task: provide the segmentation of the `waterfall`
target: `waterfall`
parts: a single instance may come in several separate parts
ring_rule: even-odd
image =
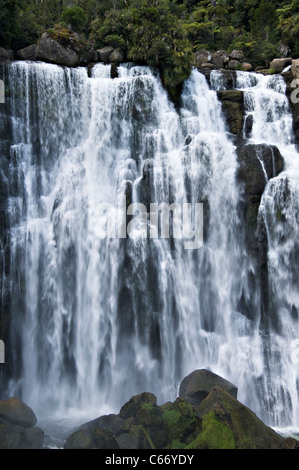
[[[179,111],[170,101],[155,70],[130,64],[118,66],[118,78],[110,79],[110,65],[97,64],[89,73],[85,67],[70,69],[43,63],[14,62],[7,67],[10,145],[7,152],[9,189],[8,208],[10,251],[9,289],[10,293],[10,339],[6,349],[11,365],[6,395],[19,395],[42,417],[85,411],[92,416],[114,412],[134,394],[145,391],[155,392],[160,403],[176,398],[180,381],[194,369],[208,368],[236,384],[239,390],[239,399],[272,425],[298,424],[296,369],[289,354],[290,340],[295,347],[298,336],[298,295],[296,291],[296,266],[298,214],[296,175],[297,155],[292,145],[291,121],[282,81],[277,78],[238,73],[236,87],[244,90],[246,116],[253,116],[249,141],[277,144],[286,160],[285,172],[268,182],[259,210],[268,234],[269,280],[275,322],[266,332],[260,329],[260,293],[252,289],[251,278],[257,274],[244,242],[245,233],[239,210],[240,188],[236,180],[237,162],[235,147],[227,130],[215,89],[224,88],[223,76],[214,77],[214,90],[210,89],[204,76],[195,70],[184,84]],[[103,227],[108,227],[108,214],[133,207],[124,221],[132,223],[137,202],[148,210],[151,204],[203,204],[203,245],[197,249],[186,249],[186,239],[141,236],[143,223],[149,224],[148,213],[135,224],[131,236],[122,237],[110,227],[113,236],[102,236]],[[249,299],[255,310],[250,317],[242,311],[242,299]]]

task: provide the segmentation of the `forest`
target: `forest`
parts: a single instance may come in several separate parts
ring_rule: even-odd
[[[79,41],[87,47],[100,48],[108,45],[121,48],[127,59],[143,64],[159,67],[166,85],[176,86],[189,76],[194,55],[199,49],[208,49],[209,51],[241,49],[253,66],[263,65],[275,57],[288,56],[295,58],[299,57],[299,0],[204,0],[200,1],[188,0],[7,0],[0,0],[0,46],[17,50],[36,43],[43,31],[60,31],[60,35],[69,28],[76,33]]]

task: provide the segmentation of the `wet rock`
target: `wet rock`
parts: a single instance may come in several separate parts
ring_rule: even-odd
[[[208,396],[201,403],[197,409],[197,416],[202,419],[202,431],[187,448],[192,449],[251,449],[280,449],[283,443],[283,438],[277,434],[274,430],[267,426],[248,408],[241,403],[229,393],[219,386],[214,386]]]
[[[296,59],[292,61],[292,69],[291,67],[292,74],[294,79],[299,79],[299,59]]]
[[[242,65],[242,70],[245,71],[251,71],[253,70],[253,66],[249,63],[247,62],[243,62]]]
[[[244,95],[242,91],[238,90],[221,90],[217,92],[217,95],[220,100],[222,104],[222,107],[230,132],[238,136],[240,136],[242,133],[244,125]]]
[[[179,396],[189,401],[194,406],[199,405],[208,395],[213,387],[216,385],[220,386],[221,388],[229,393],[236,399],[238,390],[236,386],[216,374],[215,374],[208,370],[203,369],[201,370],[196,370],[186,377],[185,377],[180,386],[179,392]]]
[[[258,249],[257,236],[256,232],[257,228],[257,217],[262,194],[269,179],[278,175],[283,169],[284,165],[284,161],[277,147],[264,144],[251,144],[237,147],[237,158],[238,162],[237,179],[243,186],[244,195],[243,196],[243,206],[242,210],[245,224],[246,237],[249,251],[254,253]]]
[[[119,415],[122,419],[126,419],[130,417],[134,417],[139,409],[144,405],[146,404],[151,405],[156,405],[157,399],[155,395],[151,393],[147,392],[145,392],[138,395],[132,397],[128,402],[123,405],[120,411]]]
[[[241,50],[237,50],[235,49],[229,54],[229,58],[232,60],[235,60],[239,62],[244,60],[244,54]]]
[[[36,59],[36,57],[37,45],[34,44],[24,48],[17,51],[17,58],[21,60],[35,61]]]
[[[5,49],[1,47],[0,48],[0,63],[10,63],[13,59],[14,61],[14,55],[13,51]]]
[[[276,72],[274,73],[281,73],[284,69],[286,67],[290,65],[292,65],[292,58],[274,58],[270,63],[270,69],[272,69]]]
[[[194,64],[196,67],[200,67],[205,63],[209,63],[209,60],[210,62],[212,56],[210,52],[208,50],[204,49],[199,49],[195,54],[195,60]]]
[[[10,398],[6,400],[0,400],[0,418],[3,419],[9,423],[26,427],[30,427],[34,426],[37,422],[37,418],[32,409],[25,404],[17,398]]]
[[[71,434],[66,441],[64,445],[64,449],[79,449],[77,450],[86,449],[91,449],[95,447],[94,441],[89,432],[82,430],[78,430]]]
[[[112,53],[114,50],[115,49],[111,46],[107,46],[97,50],[98,60],[107,64],[109,63],[109,58]]]
[[[43,33],[42,35],[36,51],[36,59],[47,62],[70,67],[74,67],[79,65],[79,58],[77,54],[70,46],[64,47],[57,41],[49,36],[48,33]]]
[[[124,61],[124,55],[123,51],[120,48],[116,48],[109,56],[109,61],[112,63],[120,63]]]
[[[44,432],[38,427],[32,427],[28,428],[18,425],[11,424],[4,421],[0,419],[0,449],[40,449],[43,447],[44,437]]]
[[[238,70],[236,69],[241,68],[241,64],[240,61],[236,60],[230,60],[228,64],[228,69],[233,70]]]

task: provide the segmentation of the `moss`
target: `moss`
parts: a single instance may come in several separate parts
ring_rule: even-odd
[[[142,404],[141,408],[142,410],[151,411],[154,409],[154,404],[150,402]]]
[[[168,447],[168,449],[183,449],[187,446],[185,444],[178,439],[174,439]]]
[[[165,421],[166,425],[171,427],[177,424],[181,416],[179,412],[173,409],[167,409],[167,408],[163,410],[163,412],[162,416],[164,423]]]
[[[235,449],[236,447],[234,434],[232,430],[227,426],[220,422],[215,415],[214,411],[211,412],[204,416],[203,415],[202,427],[202,431],[185,449]]]

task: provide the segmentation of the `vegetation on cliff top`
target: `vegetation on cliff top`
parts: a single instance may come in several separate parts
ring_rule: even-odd
[[[287,53],[294,58],[299,57],[299,0],[168,0],[0,0],[0,46],[12,48],[16,50],[37,42],[43,31],[60,26],[71,26],[80,36],[85,44],[98,48],[108,45],[122,48],[128,59],[158,67],[165,84],[168,88],[175,87],[189,75],[194,52],[205,47],[211,51],[242,49],[247,59],[254,65],[267,65],[267,61]]]

